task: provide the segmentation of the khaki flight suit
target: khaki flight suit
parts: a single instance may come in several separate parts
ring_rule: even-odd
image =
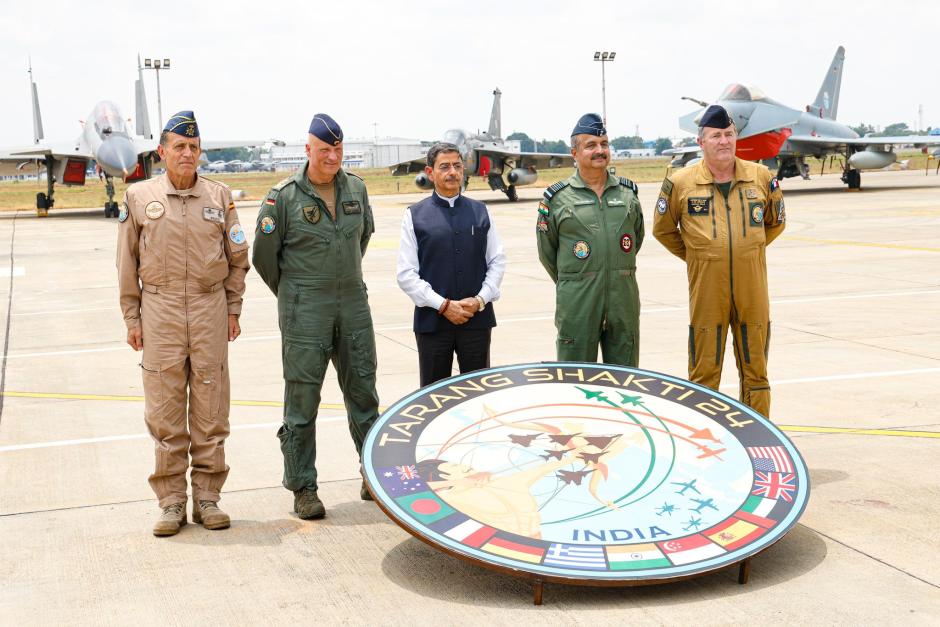
[[[770,337],[769,303],[765,249],[785,228],[785,206],[778,182],[765,166],[737,159],[727,204],[704,161],[675,172],[664,181],[655,210],[653,235],[671,252],[686,261],[689,284],[690,315],[689,338],[689,380],[717,389],[719,385],[727,333],[731,327],[736,361],[740,379],[740,400],[762,414],[769,417],[770,397],[767,367]]]
[[[142,324],[143,356],[141,365],[145,398],[145,421],[156,446],[156,465],[149,481],[161,508],[187,500],[186,469],[191,455],[194,500],[216,501],[229,470],[224,457],[224,441],[229,432],[228,314],[240,315],[248,267],[248,246],[227,186],[199,177],[190,190],[176,190],[165,175],[134,184],[127,189],[120,218],[117,252],[120,302],[128,330]]]

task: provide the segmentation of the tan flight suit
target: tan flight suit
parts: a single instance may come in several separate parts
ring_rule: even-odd
[[[143,350],[142,373],[145,398],[145,421],[156,446],[155,472],[148,479],[161,508],[187,500],[186,469],[191,455],[194,500],[217,501],[229,469],[224,460],[224,441],[229,432],[228,314],[240,315],[248,265],[248,246],[227,186],[199,177],[190,190],[176,190],[165,175],[128,187],[121,212],[117,248],[120,301],[128,330],[142,323]]]
[[[767,365],[770,337],[769,303],[765,249],[785,228],[785,206],[778,182],[765,166],[737,159],[727,203],[704,162],[676,171],[664,180],[655,209],[653,235],[671,252],[686,261],[689,284],[690,317],[689,336],[689,379],[716,390],[719,385],[728,327],[732,329],[735,357],[740,378],[740,400],[769,418],[770,398]]]

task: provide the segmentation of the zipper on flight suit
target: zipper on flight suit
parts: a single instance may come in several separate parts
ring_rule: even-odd
[[[740,187],[738,190],[739,200],[741,205],[742,227],[742,237],[746,239],[747,229],[747,217],[745,209],[746,205],[744,198],[742,189]]]
[[[733,267],[733,240],[732,219],[730,211],[730,205],[724,198],[719,189],[719,193],[718,196],[722,198],[725,206],[727,219],[729,258],[729,277],[730,291],[732,310],[736,312],[736,306],[734,300]],[[729,189],[729,197],[732,190]],[[717,190],[717,184],[714,184],[716,188]],[[734,183],[732,182],[732,188]]]

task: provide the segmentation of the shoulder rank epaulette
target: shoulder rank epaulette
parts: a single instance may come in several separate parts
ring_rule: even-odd
[[[550,200],[557,192],[563,189],[569,185],[569,183],[565,181],[560,181],[555,183],[546,189],[543,194],[546,200]]]
[[[364,179],[359,175],[353,172],[346,170],[346,174],[350,176],[354,177],[364,182]]]
[[[623,177],[618,177],[620,185],[628,188],[632,190],[635,195],[638,194],[638,188],[636,184],[631,180],[627,178]]]
[[[294,180],[294,176],[290,176],[282,180],[272,187],[269,194],[277,195],[280,191]]]

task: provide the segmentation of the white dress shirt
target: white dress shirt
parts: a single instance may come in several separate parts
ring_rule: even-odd
[[[412,218],[411,208],[407,208],[403,217],[397,267],[397,283],[418,307],[431,307],[438,311],[446,299],[434,291],[430,284],[419,276],[418,246]],[[487,269],[484,281],[478,295],[487,303],[497,300],[500,295],[500,287],[505,269],[506,260],[504,251],[488,208],[487,213],[490,220],[490,227],[488,231],[485,258]],[[450,198],[437,195],[453,208],[459,194]]]

